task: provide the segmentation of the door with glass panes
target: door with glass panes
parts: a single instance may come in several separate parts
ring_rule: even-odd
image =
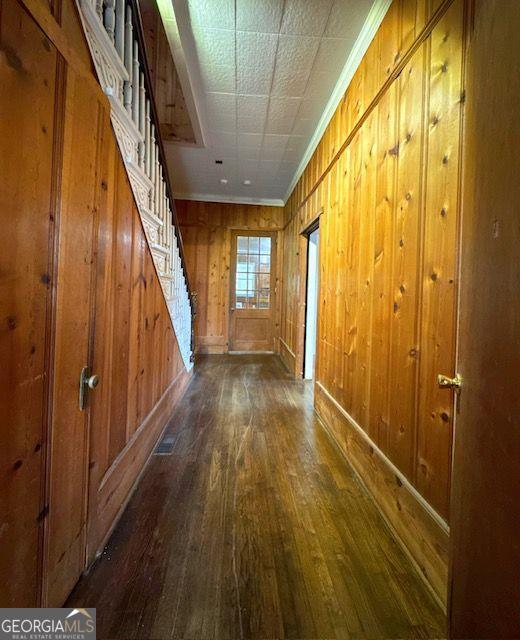
[[[276,250],[274,233],[259,232],[233,231],[231,239],[230,331],[230,339],[229,350],[234,351],[274,351],[275,297],[275,262]]]

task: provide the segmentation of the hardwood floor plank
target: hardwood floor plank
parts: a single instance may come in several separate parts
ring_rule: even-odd
[[[444,638],[444,615],[389,532],[376,508],[313,413],[311,385],[289,377],[276,355],[213,355],[199,357],[192,382],[172,417],[167,431],[177,436],[171,455],[154,457],[101,558],[71,594],[68,605],[97,607],[99,638],[143,639],[184,638],[198,639],[277,638]]]

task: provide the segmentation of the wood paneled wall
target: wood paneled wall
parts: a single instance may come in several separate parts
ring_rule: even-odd
[[[74,3],[70,0],[48,4],[39,0],[0,0],[0,155],[2,162],[0,217],[3,231],[0,253],[0,486],[0,606],[60,606],[110,531],[189,377],[185,370],[124,167],[110,124],[108,102],[93,74]],[[100,376],[100,385],[90,393],[85,412],[78,408],[80,367],[87,365]]]
[[[197,316],[195,322],[196,347],[198,352],[215,353],[223,353],[228,351],[229,322],[229,302],[231,234],[232,229],[279,231],[283,228],[283,207],[217,203],[177,200],[176,207],[182,234],[187,264],[191,285],[197,296]],[[276,309],[275,335],[278,336],[279,318],[279,308]],[[277,241],[277,248],[281,252],[281,242]],[[281,254],[276,263],[280,264]],[[276,296],[278,306],[280,296]],[[277,277],[276,286],[279,286]]]
[[[346,453],[355,458],[352,439],[361,438],[357,467],[365,478],[375,455],[382,470],[381,481],[369,487],[383,506],[386,515],[442,598],[445,599],[451,451],[454,413],[452,392],[437,388],[436,374],[454,375],[458,263],[460,152],[464,95],[463,74],[464,1],[394,0],[379,30],[308,165],[288,201],[285,210],[283,291],[281,319],[281,355],[296,374],[303,343],[301,231],[320,209],[320,290],[316,406]],[[414,524],[403,525],[403,493],[417,504]]]

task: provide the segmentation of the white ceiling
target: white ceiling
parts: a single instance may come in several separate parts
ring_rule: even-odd
[[[201,147],[166,145],[172,183],[177,196],[226,201],[250,201],[277,204],[284,201],[298,174],[300,166],[316,143],[339,98],[358,63],[384,14],[389,1],[381,0],[172,0],[186,70],[196,109],[190,116],[198,118],[202,136]],[[251,180],[251,185],[243,185],[244,180]],[[164,20],[167,31],[169,20]]]

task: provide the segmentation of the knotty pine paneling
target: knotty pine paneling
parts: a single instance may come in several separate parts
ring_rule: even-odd
[[[425,0],[395,0],[391,7],[309,163],[288,200],[284,211],[283,290],[281,316],[282,357],[294,372],[303,346],[302,333],[298,331],[302,277],[298,260],[299,234],[320,209],[320,298],[318,326],[317,380],[443,518],[447,521],[453,415],[451,392],[437,389],[436,373],[453,373],[455,349],[459,205],[459,150],[461,135],[463,14],[464,0],[437,2],[436,12]]]
[[[176,207],[182,235],[190,281],[192,287],[197,296],[197,314],[195,322],[196,347],[198,352],[223,353],[228,351],[229,319],[229,299],[231,252],[231,230],[235,229],[269,231],[280,231],[283,226],[283,208],[269,206],[216,203],[182,200],[176,200]],[[280,295],[276,299],[275,337],[279,335]],[[277,241],[278,258],[277,263],[281,263],[282,244],[279,237]],[[278,291],[280,277],[276,277]]]

